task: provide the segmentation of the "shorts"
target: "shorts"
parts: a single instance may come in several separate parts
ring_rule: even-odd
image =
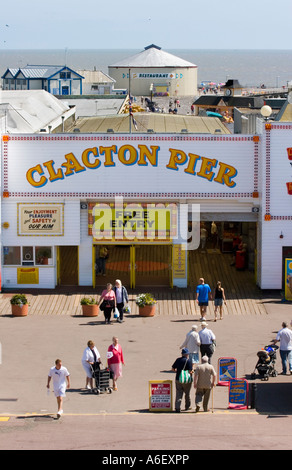
[[[189,356],[190,361],[191,359],[192,364],[196,364],[199,363],[199,353],[190,353]]]
[[[200,302],[199,300],[199,306],[208,306],[208,301],[206,302]]]
[[[223,299],[219,298],[218,299],[214,299],[214,305],[217,306],[222,306],[223,302]]]
[[[54,393],[55,397],[66,397],[66,385],[62,385],[62,386],[54,388]]]

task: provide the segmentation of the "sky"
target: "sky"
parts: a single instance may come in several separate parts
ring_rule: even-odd
[[[99,0],[71,0],[67,2],[52,0],[44,3],[37,0],[7,2],[1,12],[0,27],[0,50],[9,49],[143,49],[145,45],[156,44],[164,49],[291,49],[292,0],[180,0],[139,0],[111,0],[107,2]]]

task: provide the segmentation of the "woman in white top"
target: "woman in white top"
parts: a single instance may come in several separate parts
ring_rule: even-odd
[[[101,362],[100,357],[100,355],[93,341],[89,340],[87,344],[87,348],[84,350],[82,360],[82,364],[84,369],[86,373],[86,388],[89,389],[93,388],[93,382],[91,365],[95,363],[99,363]]]

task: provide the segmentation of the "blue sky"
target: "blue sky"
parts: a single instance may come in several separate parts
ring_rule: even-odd
[[[98,0],[71,0],[67,2],[53,0],[44,3],[37,0],[27,0],[23,3],[18,0],[14,2],[7,2],[1,12],[0,29],[0,49],[96,49],[143,49],[147,44],[155,43],[164,49],[291,49],[292,0],[180,0],[141,0],[112,0],[107,2]]]

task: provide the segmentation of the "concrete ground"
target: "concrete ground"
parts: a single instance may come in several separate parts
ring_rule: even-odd
[[[125,315],[125,322],[121,324],[104,325],[102,316],[91,318],[79,316],[28,316],[24,318],[12,318],[9,310],[0,317],[0,338],[2,349],[2,362],[0,369],[0,450],[33,449],[100,450],[99,457],[105,456],[107,451],[162,451],[166,449],[174,451],[191,451],[201,449],[233,449],[237,450],[266,449],[292,449],[292,375],[272,377],[266,382],[250,380],[250,375],[254,370],[257,360],[257,352],[274,338],[283,321],[292,319],[291,304],[281,302],[277,298],[265,302],[266,315],[247,315],[229,316],[215,323],[210,317],[209,326],[217,337],[217,347],[212,362],[216,370],[218,357],[235,357],[238,365],[237,376],[246,378],[257,386],[256,407],[237,411],[228,409],[228,388],[219,386],[215,389],[209,413],[182,410],[181,414],[149,412],[149,380],[156,380],[175,380],[171,366],[180,353],[180,346],[194,322],[200,329],[199,317],[190,315],[160,316],[145,318],[134,315]],[[118,391],[111,394],[94,395],[84,390],[85,376],[81,363],[82,354],[89,338],[95,342],[105,365],[107,349],[114,335],[118,336],[125,358],[123,377],[118,380]],[[48,397],[46,386],[48,372],[56,358],[61,358],[71,375],[71,386],[64,401],[64,415],[60,420],[56,420],[56,401],[52,393]],[[277,371],[281,372],[280,360],[278,355],[276,366]],[[194,390],[192,390],[192,403],[194,408]]]

